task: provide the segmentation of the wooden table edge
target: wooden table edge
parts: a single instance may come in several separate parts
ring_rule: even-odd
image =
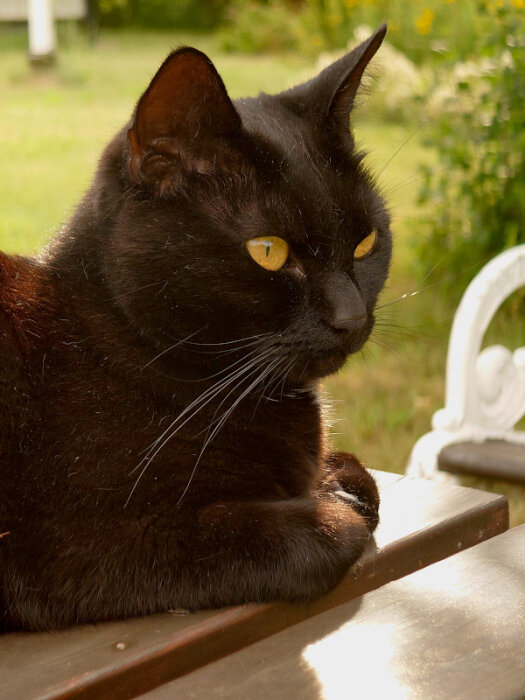
[[[187,629],[175,633],[169,642],[164,641],[131,655],[116,668],[108,668],[85,673],[49,688],[37,696],[38,700],[57,700],[75,698],[105,700],[127,700],[142,694],[320,613],[468,548],[503,532],[508,529],[509,520],[508,503],[505,497],[499,496],[486,504],[483,508],[466,511],[455,520],[435,526],[431,540],[422,550],[417,547],[419,541],[424,542],[428,537],[423,529],[414,533],[402,541],[385,546],[382,554],[380,571],[376,567],[376,558],[372,555],[365,555],[334,590],[319,600],[309,605],[295,605],[282,603],[250,604],[219,612],[214,616]],[[418,557],[408,556],[404,567],[393,572],[390,563],[397,557],[417,551],[423,556]],[[449,536],[446,551],[442,546],[444,534]]]

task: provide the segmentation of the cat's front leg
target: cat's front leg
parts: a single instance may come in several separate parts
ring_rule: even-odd
[[[335,493],[343,499],[348,501],[366,520],[370,532],[374,531],[379,521],[379,509],[380,499],[378,490],[374,479],[355,455],[344,452],[330,453],[326,461],[324,476],[321,487]]]
[[[242,602],[280,600],[296,602],[310,602],[333,588],[361,555],[368,539],[367,525],[364,518],[354,509],[323,489],[309,497],[266,502],[234,502],[214,503],[200,512],[199,523],[214,551],[223,551],[222,559],[215,563],[218,580],[214,588],[215,594],[225,598],[212,601],[214,606]],[[226,585],[216,585],[225,577]],[[236,571],[237,575],[231,578],[231,571]]]
[[[196,610],[255,602],[283,601],[306,602],[314,600],[334,587],[363,552],[369,536],[365,519],[349,504],[323,489],[308,497],[268,501],[220,501],[197,508],[180,509],[174,516],[174,509],[166,507],[145,526],[145,520],[123,516],[114,519],[94,518],[88,527],[85,512],[78,520],[48,523],[43,536],[41,551],[23,557],[15,550],[18,543],[27,539],[22,532],[14,537],[12,554],[2,572],[6,595],[6,624],[8,629],[54,629],[78,623],[103,621],[166,611],[175,608]]]

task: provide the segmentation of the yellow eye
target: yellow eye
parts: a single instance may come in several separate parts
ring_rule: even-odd
[[[255,262],[267,270],[276,271],[282,268],[288,259],[289,251],[289,247],[287,242],[281,238],[273,236],[259,237],[251,239],[246,242],[248,252]]]
[[[357,246],[354,251],[354,259],[361,259],[365,257],[371,253],[374,248],[376,241],[376,232],[374,231],[364,238]]]

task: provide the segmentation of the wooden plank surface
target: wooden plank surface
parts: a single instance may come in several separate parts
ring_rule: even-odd
[[[477,475],[491,478],[502,479],[525,484],[525,446],[500,440],[490,440],[480,443],[460,443],[448,446],[442,449],[438,458],[439,468],[444,471],[459,474]]]
[[[475,490],[375,471],[382,497],[381,522],[367,552],[338,587],[319,601],[309,606],[295,606],[282,604],[250,605],[183,616],[169,614],[96,625],[47,634],[11,634],[0,637],[0,698],[11,700],[66,698],[131,698],[328,609],[359,596],[384,584],[502,532],[508,527],[508,505],[503,497]]]
[[[290,700],[329,700],[414,698],[428,700],[505,700],[525,698],[525,524],[479,545],[315,617],[142,696],[143,700],[248,698],[252,700]]]

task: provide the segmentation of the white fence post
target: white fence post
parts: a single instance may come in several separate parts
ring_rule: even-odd
[[[28,0],[29,45],[29,58],[32,63],[41,63],[52,62],[55,56],[56,42],[55,30],[53,18],[52,0]]]

